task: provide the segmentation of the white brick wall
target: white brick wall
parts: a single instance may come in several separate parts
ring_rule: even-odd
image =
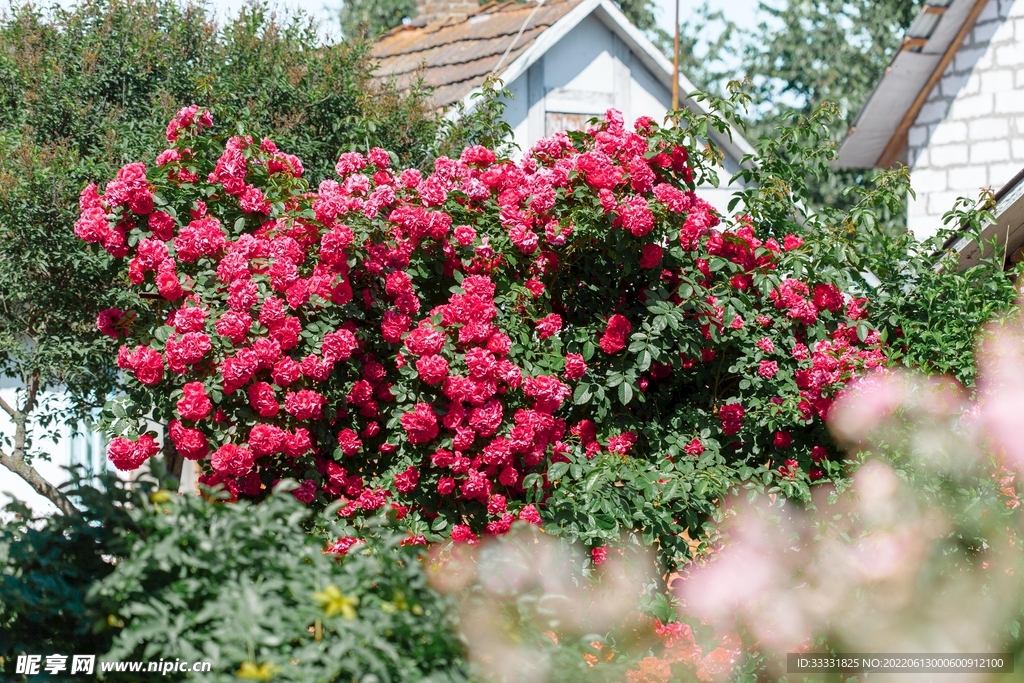
[[[910,199],[907,224],[916,235],[924,237],[934,234],[942,225],[941,218],[951,207],[958,196],[976,197],[981,188],[999,189],[1024,166],[1024,0],[989,0],[972,30],[925,103],[908,135],[908,158],[916,200]]]

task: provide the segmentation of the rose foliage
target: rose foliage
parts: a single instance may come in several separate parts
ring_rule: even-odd
[[[774,223],[739,216],[728,221],[694,193],[699,185],[715,181],[713,159],[703,143],[711,117],[668,129],[641,118],[631,131],[614,109],[586,131],[544,138],[515,163],[483,147],[466,148],[458,159],[438,158],[431,173],[395,168],[384,149],[342,153],[330,179],[307,179],[301,161],[267,139],[219,131],[212,112],[193,106],[181,110],[167,128],[168,148],[154,160],[127,164],[102,190],[91,184],[82,193],[77,236],[128,262],[128,286],[138,293],[138,306],[104,311],[97,324],[104,333],[123,341],[116,362],[130,376],[129,391],[109,407],[110,459],[119,469],[137,469],[160,449],[159,436],[146,432],[140,415],[167,425],[166,437],[182,456],[200,462],[203,485],[225,487],[232,498],[261,499],[283,477],[302,482],[294,497],[317,507],[341,500],[340,514],[355,520],[390,507],[405,522],[411,544],[447,537],[473,543],[481,533],[502,534],[519,518],[598,547],[629,532],[649,544],[657,538],[667,560],[678,562],[690,554],[682,530],[697,539],[716,499],[742,478],[777,487],[788,497],[802,497],[811,481],[838,477],[823,422],[837,393],[854,374],[884,361],[880,335],[867,321],[867,299],[853,297],[848,272],[821,259],[813,234],[775,234]]]

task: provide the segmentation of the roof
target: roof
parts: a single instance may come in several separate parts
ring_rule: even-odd
[[[958,253],[960,270],[979,264],[983,248],[985,254],[991,254],[991,242],[995,241],[1006,250],[1005,260],[1008,264],[1024,260],[1024,253],[1019,252],[1024,245],[1024,168],[1017,175],[993,195],[996,205],[993,211],[996,221],[983,229],[980,244],[963,235],[955,235],[948,240],[944,246]]]
[[[907,134],[917,117],[929,94],[962,44],[988,0],[927,0],[905,35],[903,44],[886,69],[882,78],[869,97],[840,147],[838,166],[845,168],[889,167],[899,159],[907,144]]]
[[[420,76],[434,89],[433,100],[439,106],[448,106],[464,98],[484,81],[485,77],[497,67],[506,50],[512,47],[502,66],[508,66],[534,43],[539,36],[585,0],[548,0],[544,4],[507,2],[488,4],[469,16],[445,19],[420,26],[411,25],[399,27],[383,35],[373,47],[372,53],[379,63],[378,74],[382,76],[396,76],[403,85]],[[525,23],[522,35],[516,40],[517,35]]]
[[[470,110],[474,106],[473,94],[479,90],[488,74],[500,67],[499,78],[509,84],[526,71],[585,18],[593,15],[615,34],[667,90],[672,90],[673,64],[610,0],[541,0],[544,4],[507,2],[488,4],[464,18],[446,19],[418,27],[413,25],[397,28],[383,35],[371,51],[379,63],[378,75],[395,77],[407,83],[420,76],[435,89],[434,100],[439,106],[448,106],[461,100]],[[737,162],[754,150],[737,130],[730,126],[730,134],[711,133],[712,140]],[[685,97],[679,105],[704,114],[708,109],[700,102]],[[678,88],[683,95],[698,89],[681,73]],[[509,55],[501,60],[511,44]]]

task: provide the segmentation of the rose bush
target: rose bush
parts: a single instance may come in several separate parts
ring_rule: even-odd
[[[355,518],[391,507],[417,544],[445,536],[472,543],[481,533],[502,534],[519,518],[599,547],[627,532],[640,534],[676,562],[690,553],[684,529],[695,539],[715,500],[742,478],[794,497],[805,495],[811,481],[839,476],[822,420],[852,374],[884,360],[880,334],[867,322],[866,299],[851,296],[849,273],[822,261],[814,234],[775,234],[776,226],[741,215],[728,221],[694,193],[698,185],[715,181],[713,157],[700,140],[709,122],[663,129],[645,117],[630,131],[615,110],[585,131],[542,139],[516,163],[480,146],[465,149],[459,159],[438,158],[431,174],[394,168],[392,156],[380,148],[341,154],[332,177],[312,186],[299,160],[266,139],[219,133],[211,113],[194,105],[182,110],[166,129],[169,146],[151,165],[129,163],[104,188],[85,188],[75,234],[128,262],[128,283],[140,297],[130,310],[106,310],[97,323],[105,334],[123,340],[117,363],[131,377],[129,393],[109,406],[110,460],[123,470],[138,467],[160,447],[140,417],[167,424],[166,438],[183,457],[201,462],[204,485],[225,487],[233,498],[261,499],[283,477],[303,482],[293,495],[318,507],[342,499],[341,515]]]

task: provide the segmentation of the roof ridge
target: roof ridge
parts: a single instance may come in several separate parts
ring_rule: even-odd
[[[449,97],[461,98],[463,89],[488,73],[489,60],[496,61],[507,49],[511,58],[518,58],[548,31],[588,0],[547,0],[541,4],[536,1],[495,0],[481,6],[473,13],[457,17],[448,17],[420,25],[411,24],[383,34],[370,50],[377,63],[376,76],[385,78],[391,76],[404,78],[424,67],[430,74],[427,80],[433,87],[446,89],[441,105],[451,104]]]

